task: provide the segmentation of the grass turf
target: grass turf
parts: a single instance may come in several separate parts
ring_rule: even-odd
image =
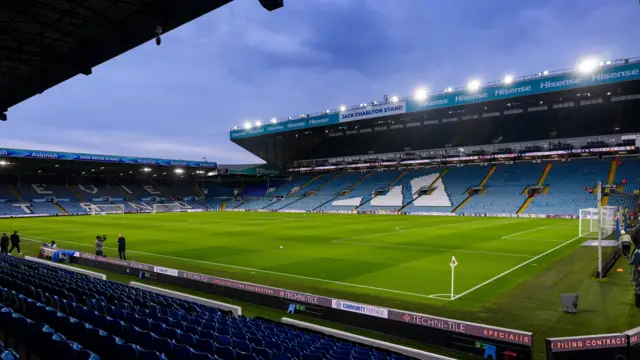
[[[95,236],[104,233],[110,236],[107,255],[116,256],[114,245],[117,232],[123,232],[128,240],[128,257],[132,260],[379,305],[530,331],[537,335],[536,349],[542,350],[544,337],[623,331],[638,325],[640,319],[632,306],[632,291],[627,266],[624,273],[616,273],[603,282],[590,279],[595,267],[595,249],[578,247],[583,239],[577,239],[577,222],[570,220],[497,218],[385,216],[251,213],[191,213],[178,214],[72,217],[2,220],[2,230],[21,230],[29,251],[35,251],[38,242],[54,239],[63,247],[91,252]],[[559,312],[561,292],[580,292],[580,314],[570,315]],[[450,291],[451,270],[448,265],[452,255],[458,260],[454,301],[442,300]]]

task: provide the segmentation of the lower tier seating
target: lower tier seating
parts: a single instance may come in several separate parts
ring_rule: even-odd
[[[331,337],[302,330],[265,319],[233,316],[228,312],[111,282],[97,279],[22,259],[0,255],[0,284],[3,307],[0,311],[0,326],[6,338],[10,338],[27,354],[32,352],[42,359],[168,360],[320,360],[324,359],[343,360],[403,360],[404,357]],[[47,351],[40,357],[39,350]]]

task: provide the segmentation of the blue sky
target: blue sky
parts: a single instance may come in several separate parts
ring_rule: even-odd
[[[501,0],[285,0],[285,7],[270,13],[261,8],[257,0],[236,0],[224,7],[165,35],[159,48],[151,41],[94,69],[91,76],[78,76],[9,110],[9,121],[0,124],[3,136],[0,146],[5,147],[174,158],[197,160],[204,158],[224,164],[260,162],[257,158],[228,140],[229,129],[246,121],[289,116],[381,99],[384,94],[405,96],[420,86],[436,89],[462,85],[473,76],[490,82],[507,73],[521,75],[575,66],[581,57],[594,56],[609,59],[640,56],[640,5],[637,0],[549,0],[527,1]]]

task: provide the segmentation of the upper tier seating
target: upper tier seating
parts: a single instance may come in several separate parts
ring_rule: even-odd
[[[553,163],[544,183],[549,186],[547,194],[536,196],[525,211],[525,214],[563,214],[578,215],[580,208],[595,208],[597,204],[597,199],[595,194],[590,194],[584,187],[593,188],[598,180],[606,183],[611,160],[589,160],[585,161],[559,161]]]
[[[486,190],[483,195],[473,196],[470,200],[459,212],[467,213],[508,214],[515,214],[527,198],[523,193],[527,185],[535,185],[543,172],[546,163],[533,163],[523,162],[525,163],[505,164],[499,164],[495,171],[485,184]]]
[[[286,196],[290,195],[293,190],[301,187],[313,179],[317,175],[307,174],[301,174],[293,177],[288,181],[281,184],[272,192],[268,193],[267,196]]]
[[[0,329],[11,329],[20,342],[35,338],[39,349],[49,351],[54,348],[64,352],[66,359],[82,359],[97,360],[96,354],[107,360],[166,360],[257,360],[262,359],[285,360],[403,360],[404,357],[316,333],[309,332],[268,320],[234,316],[224,311],[111,282],[97,279],[17,258],[2,256],[0,260],[0,284],[3,301],[7,306],[0,311]]]
[[[203,194],[208,198],[217,198],[234,197],[234,190],[239,187],[234,184],[216,184],[207,182],[203,184],[200,189]]]
[[[450,167],[441,179],[435,186],[443,186],[445,189],[437,189],[444,191],[449,201],[449,205],[442,201],[442,205],[436,206],[430,204],[422,205],[422,201],[416,201],[405,208],[404,211],[411,212],[434,212],[447,213],[451,212],[463,201],[467,198],[467,190],[471,187],[478,186],[489,170],[489,166],[479,166],[469,165],[460,167]],[[434,194],[424,196],[420,199],[428,200],[428,198],[434,195],[438,195],[442,197],[442,193],[438,193],[434,191]]]
[[[119,198],[127,198],[131,196],[124,191],[121,186],[115,185],[106,186],[106,185],[83,184],[81,185],[76,185],[72,186],[76,193],[85,200],[87,201],[93,198],[102,198],[106,197]]]
[[[385,189],[404,172],[391,170],[389,171],[372,171],[369,175],[365,177],[346,195],[340,196],[329,203],[323,206],[321,210],[331,211],[339,210],[346,211],[351,210],[365,203],[369,202],[374,195],[375,190],[376,191]]]
[[[314,194],[313,194],[293,203],[285,208],[287,210],[301,210],[308,211],[313,210],[330,201],[336,197],[340,191],[347,190],[365,176],[368,173],[362,172],[343,172],[345,173],[333,174],[326,174],[320,177],[325,181],[323,182],[319,179],[308,185],[312,185],[317,184]],[[310,186],[306,186],[300,191],[304,191]]]
[[[35,198],[38,199],[49,197],[68,198],[74,201],[79,201],[78,197],[65,185],[39,184],[22,184],[16,188],[21,195],[25,201],[30,201]]]
[[[377,210],[393,211],[398,210],[413,200],[413,195],[420,187],[429,185],[435,179],[442,169],[430,168],[424,169],[407,170],[393,185],[388,188],[388,192],[382,195],[375,197],[370,201],[358,209],[361,211],[379,211]],[[429,180],[431,176],[431,182]]]
[[[614,185],[622,186],[625,194],[613,193],[609,198],[607,205],[620,207],[624,209],[635,210],[638,203],[638,196],[632,194],[636,191],[640,190],[640,159],[622,158],[619,165],[616,170],[614,181]],[[623,185],[623,180],[626,180],[627,183]]]
[[[19,199],[16,195],[11,189],[8,185],[4,185],[0,184],[0,199],[5,199],[9,201],[19,201]]]

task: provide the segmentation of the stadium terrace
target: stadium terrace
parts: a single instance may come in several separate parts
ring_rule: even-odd
[[[640,59],[634,58],[600,65],[593,73],[557,72],[403,99],[393,97],[359,106],[233,129],[230,139],[266,162],[254,165],[221,165],[215,162],[0,148],[0,222],[13,238],[3,237],[0,259],[0,334],[7,345],[20,351],[0,349],[1,359],[55,360],[59,352],[66,359],[312,360],[503,359],[640,359],[637,322],[640,298],[633,284],[625,239],[639,223],[640,181]],[[395,344],[399,338],[420,345],[421,350]],[[355,327],[373,338],[351,334]],[[131,278],[128,284],[105,280]],[[226,302],[195,296],[204,293]],[[606,288],[593,278],[607,278]],[[263,0],[266,9],[278,2]]]

